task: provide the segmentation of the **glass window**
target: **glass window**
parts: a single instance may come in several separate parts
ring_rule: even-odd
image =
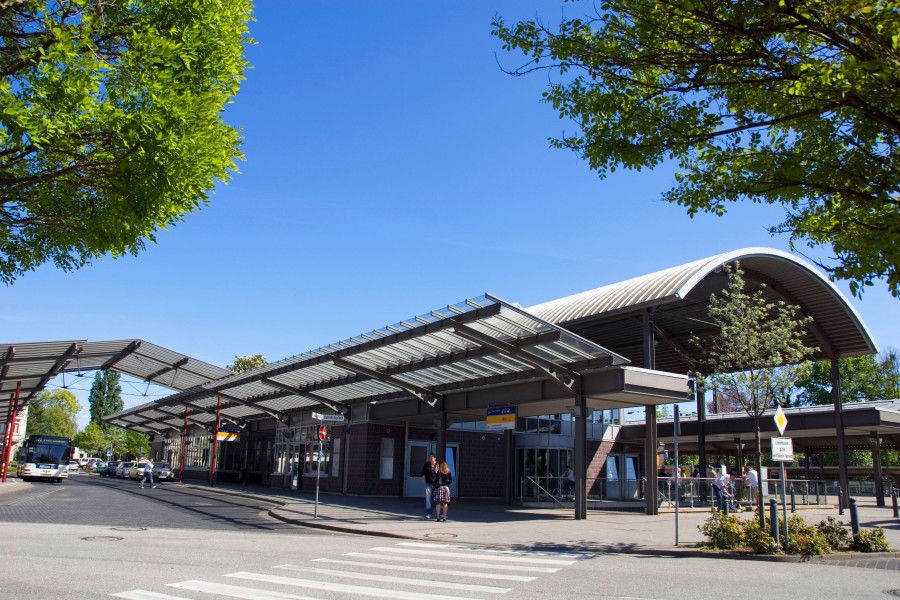
[[[382,438],[381,441],[380,466],[380,471],[379,475],[381,479],[393,479],[394,448],[394,438]]]

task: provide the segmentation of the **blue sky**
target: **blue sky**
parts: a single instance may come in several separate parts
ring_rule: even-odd
[[[786,237],[769,237],[764,228],[780,221],[780,209],[746,204],[721,217],[688,217],[682,208],[661,202],[660,195],[673,184],[673,168],[636,173],[621,171],[602,181],[575,154],[550,148],[546,139],[568,128],[540,98],[548,76],[506,76],[497,64],[516,67],[521,57],[504,53],[490,33],[490,19],[498,12],[509,21],[541,15],[547,22],[557,21],[562,9],[558,0],[396,2],[260,0],[251,29],[257,43],[247,53],[253,67],[225,117],[244,132],[246,160],[228,184],[218,186],[209,205],[166,233],[138,257],[102,261],[72,274],[46,266],[26,275],[0,293],[0,342],[22,342],[77,338],[94,340],[140,338],[224,367],[237,355],[258,354],[277,360],[486,292],[526,306],[743,247],[764,246],[788,250]],[[852,301],[881,348],[900,347],[896,301],[878,285]],[[126,407],[146,401],[130,383],[125,390]],[[589,4],[566,4],[566,14],[577,14]],[[88,422],[86,410],[78,416],[80,427]],[[89,389],[90,379],[75,387]]]

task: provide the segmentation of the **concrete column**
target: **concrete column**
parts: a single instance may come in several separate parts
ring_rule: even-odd
[[[697,384],[695,379],[695,385],[696,403],[698,419],[698,445],[699,465],[701,473],[701,477],[706,477],[706,473],[708,461],[706,451],[705,429],[706,417],[706,410],[704,398],[705,394],[705,389],[701,386]]]

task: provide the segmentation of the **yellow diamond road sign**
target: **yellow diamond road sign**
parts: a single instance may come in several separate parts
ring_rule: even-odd
[[[774,416],[774,420],[777,427],[780,435],[783,435],[787,424],[787,419],[783,411],[781,406],[778,407]]]

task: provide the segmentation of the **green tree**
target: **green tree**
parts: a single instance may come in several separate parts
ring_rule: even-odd
[[[73,445],[84,450],[90,455],[94,455],[99,450],[105,451],[109,446],[109,441],[105,431],[98,423],[91,422],[84,430],[77,433],[73,436]]]
[[[717,333],[700,338],[695,337],[694,342],[705,350],[704,369],[708,376],[704,385],[706,389],[715,388],[726,397],[738,402],[754,423],[757,473],[762,465],[760,426],[760,419],[766,410],[774,408],[788,399],[796,376],[796,366],[815,350],[803,343],[804,328],[812,321],[812,317],[801,317],[798,307],[781,302],[773,303],[764,298],[765,286],[753,293],[745,293],[743,274],[739,264],[725,266],[729,280],[721,296],[711,295],[709,307],[709,318],[717,325]],[[760,519],[760,526],[764,528],[762,485],[757,490],[757,507]]]
[[[243,76],[251,0],[153,0],[111,2],[104,0],[19,0],[0,7],[0,173],[0,280],[6,283],[48,261],[65,270],[73,270],[107,254],[116,257],[140,252],[160,229],[167,229],[204,204],[216,181],[227,181],[241,156],[239,133],[221,119],[224,107],[236,94]]]
[[[149,438],[144,434],[131,430],[126,430],[120,441],[121,453],[139,458],[149,453],[150,445]]]
[[[74,394],[68,390],[58,389],[51,392],[45,390],[40,392],[35,399],[28,404],[28,416],[26,428],[26,435],[37,434],[61,436],[70,438],[74,436],[77,430],[76,414],[82,409]]]
[[[103,422],[103,417],[122,411],[124,407],[124,402],[121,396],[122,390],[119,384],[120,374],[114,371],[96,372],[88,398],[91,418],[90,422],[99,426],[103,429],[108,429],[109,425]]]
[[[640,170],[673,160],[680,168],[673,188],[663,195],[664,200],[685,206],[690,216],[702,211],[723,215],[729,203],[745,200],[784,206],[786,220],[770,228],[771,233],[789,233],[790,241],[830,248],[836,262],[825,266],[837,278],[849,280],[853,294],[883,277],[893,295],[900,295],[900,170],[895,167],[900,156],[900,21],[897,4],[891,0],[732,0],[604,0],[599,12],[580,18],[564,19],[558,28],[548,28],[539,19],[507,25],[500,16],[494,18],[492,32],[508,51],[523,52],[528,61],[509,71],[517,76],[545,69],[555,74],[542,98],[577,129],[550,140],[552,146],[577,151],[602,178],[619,167]]]
[[[843,402],[855,402],[893,399],[900,398],[900,357],[895,350],[889,349],[882,354],[840,358],[839,365],[842,398]],[[831,365],[829,360],[805,363],[798,370],[798,376],[795,384],[798,389],[794,402],[798,406],[834,404],[831,394]]]
[[[233,362],[225,367],[226,368],[236,373],[246,372],[255,368],[267,365],[269,363],[262,354],[254,354],[253,355],[243,356],[236,356]]]

